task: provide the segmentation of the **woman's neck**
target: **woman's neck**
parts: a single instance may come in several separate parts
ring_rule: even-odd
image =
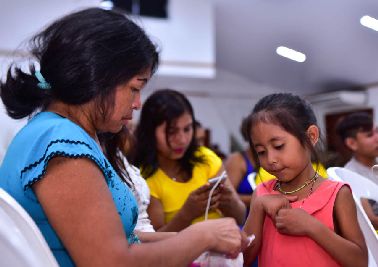
[[[187,174],[183,171],[181,166],[178,160],[173,160],[158,154],[158,164],[160,169],[167,175],[172,179],[176,181],[184,182],[188,179]]]
[[[89,105],[70,105],[60,102],[53,102],[47,107],[46,111],[54,112],[55,113],[70,120],[78,125],[82,128],[93,138],[97,141],[96,129],[95,128],[89,110]]]

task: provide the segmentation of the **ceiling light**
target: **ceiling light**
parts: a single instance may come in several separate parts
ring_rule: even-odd
[[[102,0],[104,1],[100,2],[100,8],[107,10],[112,10],[112,9],[114,6],[113,2],[109,0]]]
[[[372,29],[376,31],[378,31],[378,20],[374,18],[367,15],[361,17],[360,21],[361,25],[362,25],[368,28]]]
[[[285,57],[294,61],[300,62],[304,62],[306,59],[306,55],[302,53],[292,49],[282,46],[281,46],[276,49],[276,53],[281,56],[284,57]]]

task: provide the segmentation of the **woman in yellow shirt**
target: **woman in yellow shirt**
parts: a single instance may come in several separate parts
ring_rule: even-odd
[[[191,104],[185,96],[177,91],[167,89],[156,91],[147,99],[142,109],[139,123],[136,130],[136,143],[135,164],[141,168],[141,174],[147,181],[151,194],[151,198],[148,211],[152,224],[157,231],[180,231],[195,222],[204,220],[204,215],[209,195],[212,185],[208,183],[209,179],[221,173],[224,169],[221,159],[210,150],[204,147],[199,147],[196,143],[194,134],[195,130],[195,121],[194,114]],[[232,217],[241,225],[245,217],[245,207],[227,178],[214,192],[212,196],[209,218]]]

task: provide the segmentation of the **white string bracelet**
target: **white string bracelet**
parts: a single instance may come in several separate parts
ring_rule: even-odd
[[[251,235],[247,237],[248,242],[247,247],[249,247],[252,243],[255,238],[256,238],[254,234]]]
[[[205,214],[205,220],[209,219],[208,218],[208,214],[210,206],[211,200],[212,195],[215,190],[222,180],[223,179],[217,179],[219,180],[215,183],[210,191],[207,203]],[[221,175],[219,177],[227,175],[225,171],[223,171]]]

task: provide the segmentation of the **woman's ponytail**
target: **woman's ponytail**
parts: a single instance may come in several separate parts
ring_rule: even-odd
[[[20,68],[16,67],[10,66],[7,73],[6,81],[0,83],[0,92],[2,101],[7,111],[8,115],[14,119],[21,119],[34,113],[37,109],[44,108],[49,101],[51,95],[48,88],[41,88],[41,83],[35,75],[35,70],[34,66],[30,66],[30,74],[23,72]]]

